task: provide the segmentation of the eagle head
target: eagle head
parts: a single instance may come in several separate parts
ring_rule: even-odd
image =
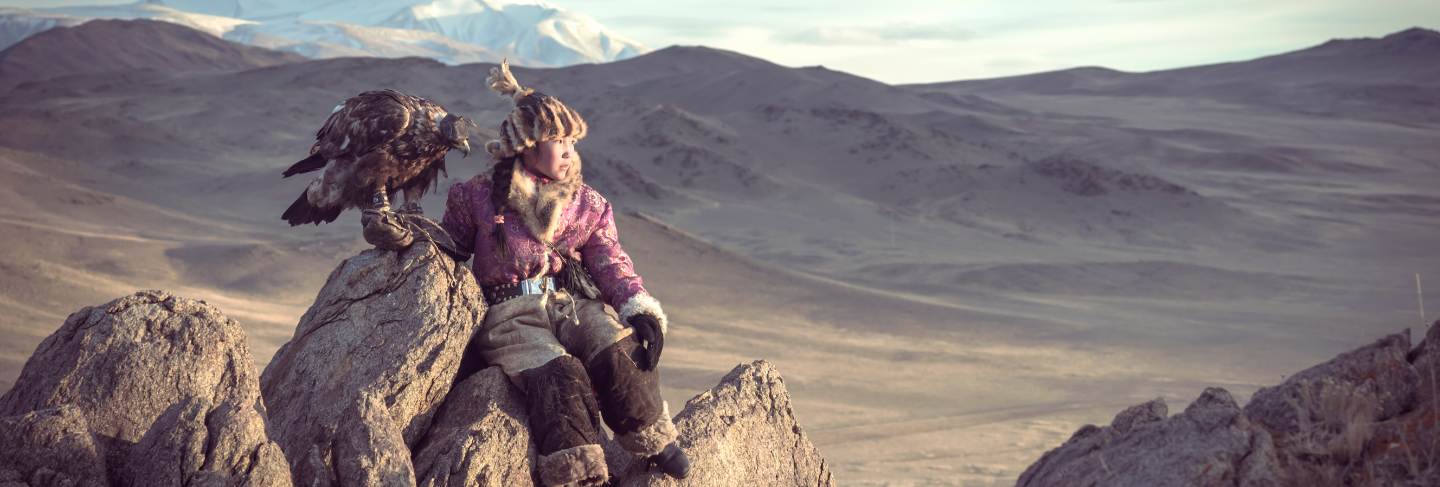
[[[459,149],[467,158],[471,150],[469,142],[470,136],[478,132],[478,126],[467,117],[448,114],[440,121],[439,128],[446,144],[451,148]]]

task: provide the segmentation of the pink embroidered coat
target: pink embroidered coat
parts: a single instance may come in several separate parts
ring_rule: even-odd
[[[455,183],[450,189],[441,224],[463,250],[473,252],[473,272],[479,284],[485,286],[517,282],[522,279],[535,277],[548,270],[552,274],[562,267],[563,261],[534,236],[531,228],[513,204],[506,208],[503,226],[510,259],[502,260],[496,247],[491,196],[492,187],[488,175],[482,174],[469,180]],[[581,183],[575,191],[574,196],[559,212],[552,237],[556,248],[579,256],[601,293],[601,299],[619,311],[623,320],[638,313],[647,312],[663,320],[663,313],[644,287],[642,278],[636,274],[632,261],[619,242],[610,203],[592,187]],[[557,183],[518,168],[514,172],[517,180],[528,178],[531,185]]]

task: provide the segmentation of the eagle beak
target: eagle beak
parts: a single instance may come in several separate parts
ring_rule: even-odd
[[[463,157],[467,157],[471,151],[471,147],[467,139],[466,141],[462,141],[461,146],[458,148],[462,151]]]

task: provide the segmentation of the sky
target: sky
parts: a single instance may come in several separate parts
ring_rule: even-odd
[[[1145,71],[1248,59],[1308,47],[1333,38],[1375,37],[1417,26],[1440,30],[1440,0],[1218,0],[1196,1],[1164,0],[1031,0],[1027,1],[841,0],[808,3],[738,0],[724,2],[680,1],[656,2],[636,1],[566,0],[553,3],[588,14],[615,31],[652,47],[699,44],[741,52],[789,66],[821,65],[893,84],[996,77],[1084,66],[1100,66],[1127,71]]]
[[[688,0],[547,0],[550,4],[591,16],[612,32],[656,49],[672,45],[702,45],[735,51],[792,67],[819,65],[892,84],[931,82],[1008,76],[1084,66],[1099,66],[1134,72],[1243,60],[1304,48],[1335,38],[1378,37],[1415,26],[1440,30],[1440,0],[1031,0],[1023,2],[987,0],[836,0],[812,2],[733,0],[723,2]],[[129,2],[98,0],[39,0],[4,4],[36,7]]]

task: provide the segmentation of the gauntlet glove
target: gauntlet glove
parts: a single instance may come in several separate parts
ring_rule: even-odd
[[[638,364],[642,370],[652,370],[657,366],[664,342],[664,335],[656,318],[648,314],[638,314],[629,318],[629,325],[634,329],[637,336],[645,350],[645,364]]]
[[[363,233],[365,240],[380,249],[397,251],[406,249],[417,240],[427,240],[432,242],[445,252],[460,262],[468,261],[471,255],[467,250],[461,248],[439,223],[424,216],[417,206],[403,208],[396,213],[388,210],[366,209],[362,215]]]
[[[386,250],[403,250],[413,243],[414,237],[409,227],[399,214],[386,210],[366,209],[362,214],[363,235],[365,240],[378,248]]]

